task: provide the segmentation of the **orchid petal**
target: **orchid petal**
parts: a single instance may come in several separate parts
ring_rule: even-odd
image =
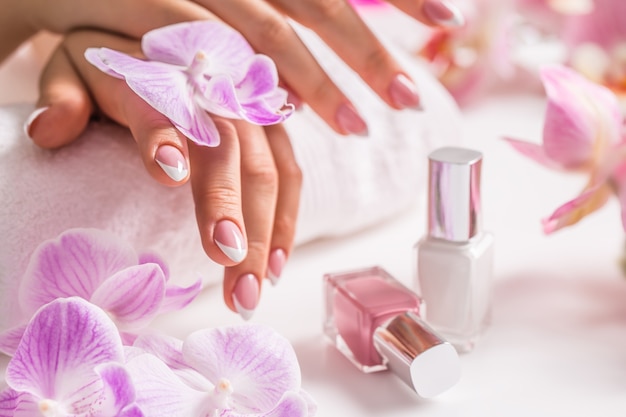
[[[24,312],[30,315],[36,311],[39,307],[60,297],[79,296],[88,300],[97,287],[107,278],[116,272],[137,263],[137,256],[132,247],[121,241],[114,235],[96,229],[72,229],[61,234],[58,238],[43,242],[32,255],[19,290],[19,301]]]
[[[96,367],[95,370],[101,378],[103,382],[103,393],[100,405],[102,413],[107,416],[134,415],[144,415],[142,414],[136,414],[134,403],[135,399],[135,389],[132,383],[130,376],[124,367],[115,363],[107,363]],[[131,414],[123,413],[123,410],[133,410]]]
[[[41,417],[41,412],[36,398],[29,394],[21,393],[17,399],[17,402],[14,417]]]
[[[220,22],[214,21],[196,21],[176,24],[156,29],[145,34],[142,40],[142,50],[148,59],[178,65],[189,66],[197,52],[202,51],[208,55],[213,73],[227,73],[237,82],[243,78],[248,59],[254,55],[254,51],[242,35],[230,27]]]
[[[542,221],[545,234],[549,234],[567,226],[573,225],[589,214],[601,208],[608,200],[612,194],[612,190],[607,183],[602,182],[592,187],[587,189],[574,199],[564,204],[554,211],[552,215]]]
[[[287,115],[282,114],[275,109],[268,106],[261,98],[253,101],[241,102],[237,96],[237,92],[230,77],[226,76],[214,76],[206,85],[205,95],[199,97],[200,103],[205,110],[209,112],[223,117],[232,118],[241,118],[252,123],[260,125],[268,125],[277,123],[285,120]]]
[[[512,138],[502,138],[508,143],[518,152],[523,155],[546,167],[556,169],[562,168],[562,166],[550,158],[546,155],[545,148],[541,145],[536,144]]]
[[[202,289],[202,280],[198,280],[194,283],[187,287],[170,286],[166,287],[165,297],[161,306],[159,313],[163,313],[180,310],[185,307],[195,299]]]
[[[148,334],[139,336],[133,345],[157,357],[176,373],[180,379],[192,388],[201,391],[210,391],[211,385],[204,376],[189,367],[185,362],[182,355],[183,341],[166,335]]]
[[[19,393],[12,389],[8,388],[0,392],[0,417],[13,417],[17,405],[17,401]]]
[[[157,315],[165,294],[165,279],[162,271],[157,264],[141,264],[130,267],[118,272],[106,280],[94,293],[90,301],[104,309],[113,316],[116,323],[122,330],[130,330],[144,327]]]
[[[301,377],[297,358],[289,342],[269,327],[257,325],[246,325],[226,328],[201,330],[190,335],[183,344],[183,357],[185,362],[215,384],[223,378],[228,379],[236,389],[231,396],[236,405],[235,412],[259,412],[273,409],[285,391],[299,390]]]
[[[311,416],[306,401],[301,396],[294,392],[286,392],[275,407],[268,411],[259,413],[239,413],[232,410],[226,410],[221,413],[219,417],[304,417]]]
[[[170,273],[168,265],[162,257],[156,253],[152,252],[144,252],[139,254],[138,261],[139,264],[143,264],[152,263],[159,265],[162,271],[166,281],[168,281],[170,277]]]
[[[544,144],[546,155],[553,160],[561,163],[564,167],[573,168],[594,162],[606,148],[619,142],[619,134],[621,127],[621,114],[617,98],[607,89],[591,82],[572,70],[562,66],[551,66],[543,69],[541,74],[548,98],[548,106],[546,112],[546,120],[544,126]]]
[[[236,85],[240,98],[260,96],[270,93],[278,86],[278,74],[274,62],[268,57],[264,55],[255,55],[250,61],[248,68],[244,77],[241,82]]]
[[[212,146],[219,141],[219,136],[212,120],[200,110],[194,102],[193,96],[187,84],[189,80],[183,71],[171,65],[159,62],[144,61],[107,48],[100,48],[99,55],[102,61],[107,64],[110,69],[124,76],[127,83],[134,92],[155,109],[167,117],[185,135],[197,143]]]
[[[16,327],[9,329],[5,331],[0,334],[0,352],[9,356],[13,355],[19,344],[27,325],[21,325]]]
[[[120,362],[124,359],[121,341],[115,325],[104,312],[81,298],[73,297],[66,299],[58,299],[41,308],[31,320],[15,353],[7,368],[6,381],[15,390],[32,394],[39,398],[63,399],[73,402],[76,408],[86,407],[101,387],[101,383],[94,370],[97,365],[108,362]]]
[[[109,75],[119,79],[124,79],[124,76],[110,68],[106,62],[101,58],[100,53],[100,48],[87,48],[84,54],[86,60],[97,68],[101,71]]]
[[[199,415],[197,411],[201,408],[204,393],[192,389],[182,382],[170,368],[156,357],[150,354],[146,353],[137,356],[128,362],[126,366],[136,386],[141,387],[137,392],[137,403],[147,416],[154,417],[193,417]]]

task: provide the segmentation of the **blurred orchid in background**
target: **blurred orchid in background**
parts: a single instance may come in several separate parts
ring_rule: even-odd
[[[173,125],[192,141],[204,146],[218,146],[220,139],[216,126],[208,113],[228,118],[243,119],[253,124],[268,125],[282,122],[293,112],[293,106],[286,103],[287,92],[278,86],[278,74],[274,62],[267,56],[256,53],[241,34],[223,23],[215,21],[196,21],[176,24],[153,30],[145,34],[142,39],[142,51],[148,60],[143,60],[106,48],[90,48],[84,53],[87,60],[102,71],[117,78],[124,79],[132,90],[155,109],[169,118]]]
[[[124,366],[124,353],[121,339],[114,324],[102,310],[79,297],[55,300],[41,308],[31,320],[17,349],[7,368],[6,375],[7,388],[0,393],[0,417],[33,417],[37,416],[52,417],[89,416],[100,417],[143,417],[144,415],[135,403],[135,389]]]
[[[127,342],[132,342],[132,334],[148,325],[157,315],[182,308],[194,299],[201,289],[200,279],[186,289],[168,284],[169,272],[163,261],[153,254],[138,255],[132,247],[112,234],[97,229],[69,229],[57,238],[43,242],[33,253],[19,287],[19,303],[24,322],[28,321],[40,307],[58,298],[78,296],[99,306],[108,313],[123,334]],[[17,346],[26,325],[22,325],[0,334],[0,352],[11,354]]]
[[[626,231],[626,140],[623,129],[624,119],[616,96],[608,88],[596,84],[567,67],[561,66],[550,66],[541,71],[541,78],[546,90],[548,100],[543,131],[543,141],[541,145],[510,138],[506,139],[515,149],[524,155],[548,167],[562,170],[584,172],[589,176],[588,182],[579,196],[561,206],[543,222],[545,232],[550,233],[576,223],[584,217],[602,207],[613,194],[617,194],[622,204],[622,222]]]

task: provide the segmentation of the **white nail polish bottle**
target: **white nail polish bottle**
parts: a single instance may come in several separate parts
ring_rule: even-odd
[[[428,234],[416,244],[417,260],[416,284],[425,304],[425,317],[428,323],[460,352],[470,351],[489,321],[491,308],[493,249],[494,236],[482,231],[481,222],[480,184],[482,160],[482,153],[464,148],[446,147],[434,151],[429,155]]]

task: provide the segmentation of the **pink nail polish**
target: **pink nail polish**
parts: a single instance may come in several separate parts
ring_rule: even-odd
[[[353,364],[365,373],[387,370],[392,371],[421,396],[427,398],[438,395],[455,385],[460,377],[460,360],[454,347],[438,335],[420,318],[423,306],[420,298],[381,268],[374,267],[366,269],[324,276],[325,296],[325,311],[324,332],[331,341]]]
[[[337,121],[341,128],[345,130],[348,133],[360,136],[368,136],[368,129],[366,124],[351,104],[344,103],[339,106],[336,115]]]
[[[50,107],[43,107],[35,110],[31,113],[25,122],[23,126],[23,130],[27,137],[32,138],[30,130],[33,124],[40,115],[46,111]]]
[[[418,110],[422,110],[420,103],[420,98],[416,88],[412,81],[408,77],[403,74],[398,74],[392,81],[389,88],[389,92],[392,100],[398,105],[404,108],[412,108]]]
[[[232,295],[234,304],[237,311],[244,320],[249,320],[252,316],[257,306],[260,293],[260,289],[258,281],[253,274],[245,274],[238,278]]]
[[[277,284],[283,269],[286,262],[286,254],[284,250],[280,249],[275,249],[277,250],[272,251],[269,258],[268,267],[268,277],[274,286]]]
[[[155,160],[157,163],[170,178],[177,182],[184,180],[188,174],[188,168],[186,160],[179,149],[171,145],[163,145],[158,148],[155,156]]]
[[[461,12],[458,8],[447,1],[443,0],[426,0],[423,4],[423,12],[428,18],[438,25],[451,28],[463,26],[465,24],[465,20]]]
[[[240,230],[236,224],[229,220],[223,220],[218,222],[214,231],[214,240],[216,244],[228,258],[235,262],[239,263],[246,257],[247,251],[247,244],[243,237]]]

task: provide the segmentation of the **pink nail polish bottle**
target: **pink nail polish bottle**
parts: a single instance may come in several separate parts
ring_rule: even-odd
[[[420,317],[422,302],[418,296],[400,283],[379,266],[366,269],[334,274],[326,274],[324,278],[326,307],[324,325],[324,332],[338,349],[360,370],[367,373],[388,370],[393,372],[422,397],[429,398],[439,394],[456,384],[460,376],[460,364],[458,355],[453,346],[435,333]]]
[[[434,151],[429,155],[428,234],[416,244],[417,259],[416,290],[422,297],[427,306],[425,318],[432,327],[455,346],[460,353],[472,350],[477,340],[489,322],[491,309],[493,249],[494,236],[482,230],[480,186],[482,159],[482,154],[475,150],[453,147],[444,147]]]

